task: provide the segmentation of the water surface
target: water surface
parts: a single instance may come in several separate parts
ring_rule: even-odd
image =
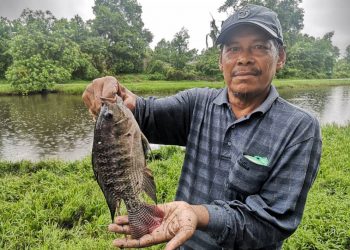
[[[46,95],[22,96],[0,96],[0,159],[15,161],[24,159],[36,161],[41,159],[54,158],[66,160],[78,160],[91,153],[93,133],[93,122],[89,114],[82,101],[80,96],[50,94]],[[334,123],[340,125],[345,125],[350,123],[350,86],[337,86],[339,87],[322,88],[307,90],[292,90],[280,91],[281,96],[296,105],[303,108],[316,115],[322,125],[330,123]]]

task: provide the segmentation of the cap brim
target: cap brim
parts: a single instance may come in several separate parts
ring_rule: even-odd
[[[226,39],[228,34],[234,29],[241,25],[248,24],[252,24],[260,28],[261,28],[265,31],[271,36],[275,38],[282,44],[283,44],[283,41],[278,37],[277,33],[268,27],[258,22],[250,21],[245,21],[243,22],[238,22],[228,27],[220,33],[216,41],[216,45],[222,44],[224,43]]]

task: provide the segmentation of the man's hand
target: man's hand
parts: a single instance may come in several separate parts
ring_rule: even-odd
[[[101,97],[108,98],[114,98],[116,94],[122,98],[125,104],[129,109],[134,110],[136,105],[136,96],[131,92],[120,84],[117,79],[111,76],[105,76],[107,77],[98,78],[92,81],[86,88],[82,96],[84,103],[88,107],[89,111],[95,118],[98,114],[100,110],[101,106]]]
[[[114,240],[113,245],[122,248],[134,248],[145,247],[165,242],[168,242],[165,249],[170,250],[175,249],[180,246],[193,235],[196,229],[205,228],[208,223],[209,217],[208,211],[204,206],[196,205],[189,205],[188,203],[179,201],[158,205],[158,206],[165,214],[161,225],[153,230],[153,232],[145,235],[139,239],[132,239],[127,237]],[[108,228],[111,232],[119,233],[128,235],[131,232],[128,224],[128,216],[118,216],[115,220],[115,224],[110,224]]]

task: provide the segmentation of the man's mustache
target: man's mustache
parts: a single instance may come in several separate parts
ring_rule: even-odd
[[[256,76],[261,75],[262,71],[261,70],[256,68],[251,68],[253,69],[245,70],[247,69],[243,70],[237,69],[232,71],[231,77],[232,76],[239,76],[252,75]]]

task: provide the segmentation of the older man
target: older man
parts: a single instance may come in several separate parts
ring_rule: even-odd
[[[87,89],[83,95],[83,99],[93,114],[97,115],[100,107],[99,95],[107,96],[117,92],[132,111],[142,130],[151,142],[186,146],[186,154],[179,183],[175,202],[158,205],[166,213],[162,225],[151,233],[139,239],[124,238],[115,240],[114,245],[120,247],[143,247],[167,241],[166,249],[212,249],[280,249],[284,240],[295,231],[301,220],[308,192],[317,174],[321,151],[321,140],[319,124],[315,117],[283,100],[271,83],[276,72],[283,68],[286,57],[283,45],[282,30],[276,14],[265,7],[253,5],[247,5],[228,18],[223,24],[217,43],[221,48],[219,67],[223,73],[226,87],[222,89],[192,89],[170,97],[158,99],[153,98],[145,99],[136,96],[109,77],[95,80]],[[109,226],[109,231],[129,234],[129,229],[127,216],[116,217],[115,223]]]

